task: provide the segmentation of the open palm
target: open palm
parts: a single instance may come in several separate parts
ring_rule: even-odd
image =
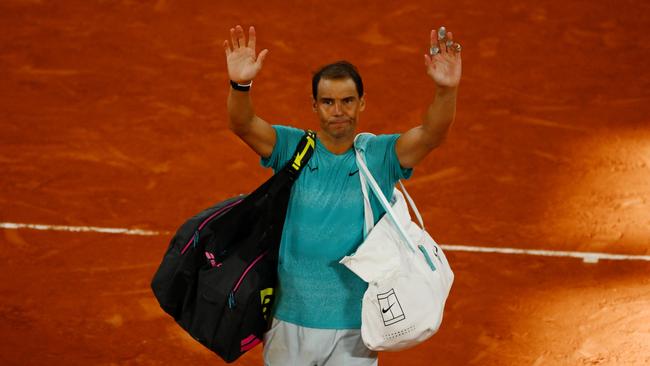
[[[262,51],[256,56],[256,35],[254,27],[249,27],[249,33],[248,42],[246,42],[246,38],[242,27],[238,25],[230,30],[231,42],[224,41],[224,48],[226,55],[227,66],[229,77],[232,81],[243,84],[252,81],[261,69],[264,60],[268,52],[267,48]]]
[[[433,79],[437,86],[442,87],[457,87],[460,81],[462,70],[462,66],[460,48],[459,44],[453,42],[453,33],[447,32],[445,38],[439,39],[437,30],[431,30],[431,47],[437,51],[435,54],[425,55],[425,60],[426,72]]]

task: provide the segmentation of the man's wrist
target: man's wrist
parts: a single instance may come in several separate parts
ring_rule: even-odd
[[[458,86],[451,87],[443,86],[436,86],[435,92],[436,96],[441,97],[455,97],[457,94],[458,90]]]
[[[233,89],[238,91],[247,92],[249,91],[252,85],[253,81],[251,79],[249,82],[245,83],[240,83],[230,80],[230,84]]]

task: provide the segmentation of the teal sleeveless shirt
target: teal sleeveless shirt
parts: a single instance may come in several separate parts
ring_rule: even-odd
[[[273,315],[278,319],[305,327],[335,329],[360,329],[362,297],[368,285],[339,262],[342,257],[354,253],[363,240],[363,197],[353,148],[340,155],[329,152],[317,137],[314,154],[294,184],[282,236],[278,267],[279,283]],[[395,144],[399,135],[362,136],[358,145],[364,149],[367,165],[389,201],[397,180],[410,177],[412,170],[401,168],[395,150]],[[272,168],[276,171],[282,168],[290,158],[304,132],[299,129],[283,126],[274,126],[277,138],[271,157],[261,160],[263,166]],[[371,203],[376,222],[384,212],[378,200],[371,196]]]

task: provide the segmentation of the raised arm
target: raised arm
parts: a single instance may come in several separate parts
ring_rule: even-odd
[[[229,128],[236,134],[259,155],[266,158],[271,155],[276,141],[275,131],[270,124],[255,115],[250,94],[250,91],[240,91],[231,86],[228,98],[227,105],[229,121]],[[248,42],[247,44],[243,28],[238,25],[230,30],[231,41],[225,40],[224,43],[229,79],[242,86],[251,85],[253,80],[260,71],[268,50],[264,49],[257,55],[255,50],[256,42],[256,35],[254,27],[249,28]]]
[[[442,26],[438,31],[432,30],[430,35],[431,45],[430,55],[424,55],[427,74],[433,79],[436,88],[434,100],[429,106],[425,114],[421,125],[413,128],[400,136],[396,144],[396,153],[402,167],[411,168],[420,162],[432,150],[441,144],[444,140],[450,127],[454,121],[458,88],[461,76],[461,65],[460,44],[453,42],[453,33],[447,32]]]

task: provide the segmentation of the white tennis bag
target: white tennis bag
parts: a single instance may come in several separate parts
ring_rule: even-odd
[[[420,214],[401,182],[399,182],[421,226],[412,222],[404,195],[396,188],[390,205],[365,164],[361,151],[357,149],[355,139],[355,147],[364,198],[364,209],[366,238],[354,254],[343,258],[339,261],[369,284],[368,288],[363,297],[361,335],[366,346],[371,350],[384,351],[397,351],[417,345],[432,336],[439,328],[442,321],[444,306],[454,279],[454,275],[441,248],[424,229],[424,225]],[[366,181],[387,212],[375,227],[367,189]]]

